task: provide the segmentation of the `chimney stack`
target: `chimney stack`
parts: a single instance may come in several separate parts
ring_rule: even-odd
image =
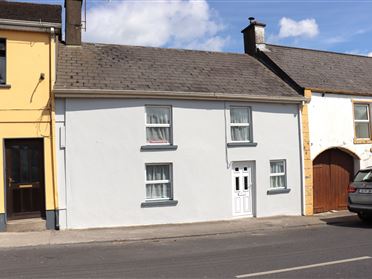
[[[247,27],[241,31],[243,33],[244,41],[244,47],[245,53],[252,55],[255,55],[258,48],[262,50],[265,49],[265,37],[264,33],[266,24],[261,23],[257,22],[254,17],[250,17],[249,19],[250,23],[248,27]]]
[[[82,39],[81,40],[82,21],[81,17],[82,11],[82,1],[84,0],[65,0],[65,39],[66,45],[74,45],[78,46],[82,44],[81,43]]]

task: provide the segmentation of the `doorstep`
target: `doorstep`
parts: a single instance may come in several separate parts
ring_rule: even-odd
[[[45,231],[46,229],[46,222],[44,219],[40,218],[29,218],[27,219],[23,219],[11,220],[7,221],[6,227],[6,231],[9,232],[34,232]]]

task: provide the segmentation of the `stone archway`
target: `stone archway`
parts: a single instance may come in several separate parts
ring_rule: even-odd
[[[318,213],[333,210],[341,210],[347,208],[347,188],[353,177],[354,171],[354,158],[349,153],[337,148],[333,148],[324,151],[315,158],[313,162],[313,183],[314,205],[314,213]]]

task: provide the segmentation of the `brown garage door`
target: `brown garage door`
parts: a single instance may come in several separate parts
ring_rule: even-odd
[[[313,163],[313,172],[314,206],[314,213],[318,213],[333,210],[341,210],[347,208],[347,188],[354,174],[354,159],[348,154],[338,149],[330,149],[317,156]]]

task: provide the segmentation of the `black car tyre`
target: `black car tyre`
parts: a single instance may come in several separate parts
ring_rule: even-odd
[[[367,222],[372,222],[372,215],[370,214],[362,213],[358,213],[358,216],[362,221]]]

